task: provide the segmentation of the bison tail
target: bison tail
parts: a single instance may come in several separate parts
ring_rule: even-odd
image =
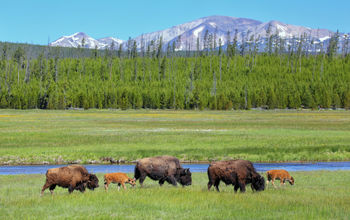
[[[47,170],[45,176],[46,174],[46,178],[48,176],[49,172],[49,170]]]
[[[138,164],[136,164],[134,172],[134,176],[135,180],[139,179],[141,176],[140,169],[139,171]]]
[[[209,166],[207,170],[207,173],[208,177],[210,183],[212,180],[211,176],[210,171],[211,166]]]

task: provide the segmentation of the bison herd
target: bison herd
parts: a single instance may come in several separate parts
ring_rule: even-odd
[[[183,186],[187,186],[192,184],[192,178],[190,170],[182,167],[179,160],[175,157],[169,156],[160,156],[156,157],[144,158],[137,162],[134,173],[134,178],[129,177],[123,173],[111,173],[104,175],[104,184],[106,192],[110,183],[114,183],[118,184],[118,191],[121,184],[125,190],[125,183],[135,186],[138,179],[141,186],[141,188],[146,177],[159,182],[160,186],[167,182],[175,186],[179,183]],[[246,184],[251,184],[252,191],[263,191],[265,188],[265,179],[255,169],[252,163],[246,160],[231,160],[225,161],[212,162],[209,166],[207,171],[208,177],[208,191],[213,185],[219,192],[219,185],[222,180],[227,185],[232,184],[236,193],[239,188],[241,193],[246,191]],[[68,165],[70,166],[49,169],[46,173],[46,181],[41,191],[41,196],[48,187],[52,195],[56,186],[67,188],[70,194],[75,190],[79,190],[80,192],[84,192],[86,188],[93,190],[99,186],[99,181],[96,175],[88,172],[86,168],[80,165]],[[272,170],[267,172],[267,185],[270,180],[274,186],[274,179],[279,179],[283,184],[287,181],[294,185],[294,180],[286,170]]]

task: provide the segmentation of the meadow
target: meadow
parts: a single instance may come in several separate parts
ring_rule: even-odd
[[[193,185],[184,188],[171,186],[167,184],[160,188],[157,183],[147,178],[144,184],[145,188],[140,188],[139,183],[134,189],[127,185],[127,190],[117,190],[117,184],[112,184],[106,194],[103,187],[103,174],[98,174],[101,186],[94,191],[87,190],[84,194],[76,191],[69,195],[67,189],[57,187],[52,197],[48,191],[40,198],[40,191],[45,179],[45,175],[18,175],[0,176],[0,219],[136,219],[276,219],[348,219],[350,215],[350,198],[348,193],[350,177],[350,171],[317,171],[313,172],[295,172],[290,174],[296,179],[295,186],[287,185],[275,189],[271,186],[263,192],[253,193],[249,186],[245,194],[238,193],[234,194],[233,187],[220,183],[221,192],[212,191],[208,192],[206,186],[208,180],[206,173],[193,173]]]
[[[0,110],[0,163],[4,165],[9,164],[65,164],[73,162],[86,163],[110,163],[105,158],[129,162],[145,157],[168,154],[187,162],[205,162],[209,161],[236,158],[247,159],[255,162],[290,161],[333,161],[350,160],[350,111],[273,110],[265,111],[260,110],[240,111],[183,111],[161,110],[80,110]]]

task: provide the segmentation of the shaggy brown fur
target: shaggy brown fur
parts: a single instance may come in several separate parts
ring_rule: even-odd
[[[191,185],[192,181],[191,172],[187,169],[182,168],[179,161],[176,157],[168,156],[159,156],[157,157],[144,158],[138,161],[136,165],[134,174],[135,180],[139,180],[141,187],[142,187],[144,181],[147,176],[154,180],[159,180],[159,184],[162,186],[166,180],[170,184],[176,186],[178,181],[182,186]]]
[[[294,185],[294,179],[286,170],[282,169],[278,170],[271,170],[266,172],[267,178],[266,185],[268,186],[269,181],[271,181],[272,185],[276,188],[275,184],[274,183],[275,179],[280,180],[280,184],[281,186],[284,185],[286,180],[292,185]]]
[[[68,165],[70,166],[49,169],[46,173],[46,181],[41,191],[41,196],[48,187],[52,195],[54,190],[56,185],[60,186],[64,188],[68,188],[69,193],[73,192],[74,189],[83,192],[85,191],[86,186],[92,190],[98,187],[98,178],[93,174],[88,173],[85,167],[78,165]]]
[[[120,190],[120,186],[121,184],[123,188],[126,189],[125,183],[127,183],[133,186],[137,185],[136,184],[135,179],[131,178],[130,178],[124,173],[110,173],[104,175],[104,182],[105,190],[107,191],[110,183],[118,183],[118,191]]]
[[[265,180],[261,175],[257,173],[251,162],[246,160],[231,160],[227,161],[222,161],[214,162],[210,164],[207,171],[209,180],[208,185],[208,191],[213,184],[218,192],[219,190],[219,185],[221,180],[227,185],[231,184],[234,186],[234,190],[236,193],[239,188],[242,193],[246,191],[245,185],[251,183],[252,190],[260,191],[264,190],[265,186]]]

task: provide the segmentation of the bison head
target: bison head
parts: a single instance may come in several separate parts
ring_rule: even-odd
[[[190,168],[185,169],[181,168],[177,168],[176,179],[182,186],[187,186],[192,184],[192,180],[191,173],[189,169]]]
[[[263,176],[257,175],[259,176],[254,177],[252,183],[252,188],[253,188],[257,191],[263,191],[265,188],[265,180]]]
[[[94,190],[95,188],[99,187],[99,181],[96,175],[94,174],[89,174],[89,178],[87,182],[87,186],[90,190]]]
[[[128,178],[127,184],[128,182],[131,186],[132,185],[133,188],[136,184],[136,179],[134,178]]]
[[[290,180],[288,180],[291,185],[294,185],[294,181],[295,182],[293,177],[292,176]]]

